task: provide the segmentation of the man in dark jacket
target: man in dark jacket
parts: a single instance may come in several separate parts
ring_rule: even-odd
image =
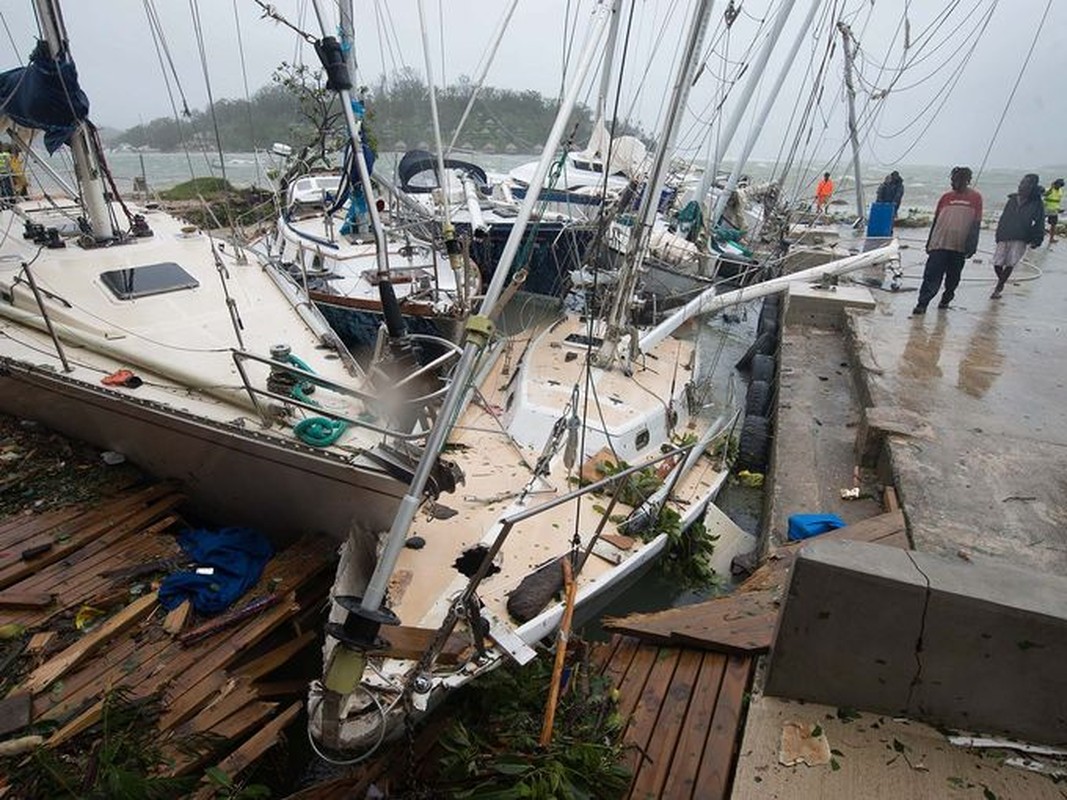
[[[899,208],[904,192],[904,184],[899,172],[895,170],[889,174],[878,188],[876,195],[876,201],[880,203],[892,203],[894,207],[894,211],[893,218],[896,219]]]
[[[1028,245],[1032,248],[1040,247],[1043,239],[1045,210],[1038,175],[1030,173],[1024,176],[1020,182],[1017,193],[1010,194],[996,227],[996,248],[993,261],[998,283],[990,297],[999,298],[1013,270],[1022,257]]]

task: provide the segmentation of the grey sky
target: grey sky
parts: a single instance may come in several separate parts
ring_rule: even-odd
[[[915,62],[899,76],[886,97],[869,108],[882,106],[863,147],[865,163],[980,164],[1021,67],[1048,0],[911,0],[822,0],[823,9],[800,53],[753,155],[773,160],[783,148],[790,114],[809,90],[804,75],[813,52],[821,52],[827,37],[829,10],[842,9],[861,44],[857,104],[863,108],[871,93],[889,88],[902,58],[904,33],[898,26],[907,9],[912,47],[906,58]],[[97,124],[122,128],[172,113],[142,0],[68,0],[63,8],[76,62]],[[1067,59],[1067,3],[1054,3],[989,160],[990,166],[1033,167],[1067,163],[1063,144],[1067,109],[1057,85]],[[251,92],[269,82],[271,72],[283,61],[314,61],[313,52],[288,29],[264,18],[253,0],[198,0],[208,68],[215,99],[244,97],[240,48]],[[567,9],[581,32],[586,29],[593,0],[521,0],[487,78],[488,85],[558,94],[564,61]],[[678,0],[639,0],[622,108],[633,107],[647,130],[654,131],[678,51],[683,21],[691,4]],[[500,0],[424,0],[437,84],[476,74],[507,4]],[[425,74],[417,0],[356,0],[357,51],[364,82],[373,83],[380,73],[407,66]],[[694,142],[721,89],[722,54],[741,59],[756,35],[760,20],[782,0],[746,0],[727,40],[720,37],[690,100],[690,116],[679,143],[702,152]],[[189,1],[154,0],[190,107],[205,108],[207,97]],[[819,107],[812,141],[806,149],[810,164],[823,164],[847,142],[839,36]],[[14,66],[30,51],[36,30],[30,0],[8,0],[0,11],[12,40],[2,31],[0,66]],[[797,0],[760,88],[768,87],[812,0]],[[308,0],[281,0],[273,5],[292,22],[317,35],[317,25]],[[968,60],[967,53],[985,13],[992,8],[990,24]],[[728,3],[717,0],[707,45],[711,43]],[[763,105],[759,94],[752,109]]]

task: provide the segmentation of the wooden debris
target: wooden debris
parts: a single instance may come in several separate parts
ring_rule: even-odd
[[[54,595],[40,592],[22,592],[7,590],[0,593],[0,608],[44,608],[52,605],[55,601]]]
[[[159,694],[164,708],[157,724],[159,735],[205,732],[217,736],[222,744],[215,752],[192,758],[174,751],[175,773],[198,769],[225,757],[238,772],[267,750],[300,708],[299,702],[279,716],[280,708],[305,694],[308,679],[260,681],[317,640],[314,626],[328,593],[337,550],[333,540],[308,537],[276,552],[247,598],[262,598],[181,635],[193,613],[188,602],[165,616],[151,617],[158,602],[153,592],[128,603],[131,585],[185,561],[174,537],[162,534],[182,522],[175,510],[184,498],[170,483],[136,488],[90,507],[81,506],[0,520],[0,625],[34,633],[15,648],[8,646],[8,658],[25,677],[19,694],[0,703],[0,736],[27,723],[56,722],[57,730],[46,742],[39,736],[14,740],[14,750],[66,743],[100,721],[106,692],[122,686],[134,702]],[[81,607],[110,608],[120,603],[125,606],[86,635],[74,634],[72,620]],[[41,554],[24,561],[21,553],[36,549]]]
[[[32,699],[28,693],[19,693],[0,700],[0,736],[20,730],[30,724]]]
[[[167,613],[163,623],[163,629],[169,634],[173,636],[178,635],[182,630],[191,611],[191,601],[185,600],[178,606]]]
[[[23,688],[32,693],[36,693],[42,691],[89,655],[93,650],[139,622],[153,610],[157,602],[157,593],[153,592],[138,599],[82,639],[35,670],[23,683]]]
[[[32,635],[27,645],[26,652],[34,654],[43,652],[51,642],[57,635],[55,631],[42,631]]]
[[[233,779],[268,750],[279,742],[283,731],[297,716],[303,708],[303,702],[299,701],[292,704],[259,731],[233,753],[218,764],[217,768]]]
[[[281,598],[275,593],[256,599],[237,609],[215,618],[209,622],[179,636],[179,641],[183,644],[190,644],[229,628],[239,622],[256,615],[277,603]]]

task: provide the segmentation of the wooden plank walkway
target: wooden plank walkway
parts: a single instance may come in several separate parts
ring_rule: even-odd
[[[757,656],[771,648],[780,601],[793,562],[804,541],[781,546],[731,595],[688,606],[602,621],[605,629],[616,633],[610,643],[598,646],[593,656],[620,692],[620,712],[627,721],[623,741],[632,748],[628,763],[633,775],[628,797],[637,800],[656,798],[706,800],[728,797],[744,722],[745,696],[751,686]],[[909,546],[902,512],[894,510],[820,536],[819,540],[857,540],[904,548]]]
[[[755,661],[751,655],[718,653],[694,648],[644,643],[634,637],[615,635],[610,642],[596,646],[593,656],[619,691],[619,712],[627,722],[622,738],[630,750],[627,757],[632,776],[628,798],[689,798],[707,800],[727,797],[741,729],[745,694],[751,684]]]

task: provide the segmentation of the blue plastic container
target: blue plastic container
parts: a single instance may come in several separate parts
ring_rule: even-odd
[[[893,227],[894,205],[890,203],[875,202],[871,204],[866,233],[867,237],[888,237],[892,235]]]

